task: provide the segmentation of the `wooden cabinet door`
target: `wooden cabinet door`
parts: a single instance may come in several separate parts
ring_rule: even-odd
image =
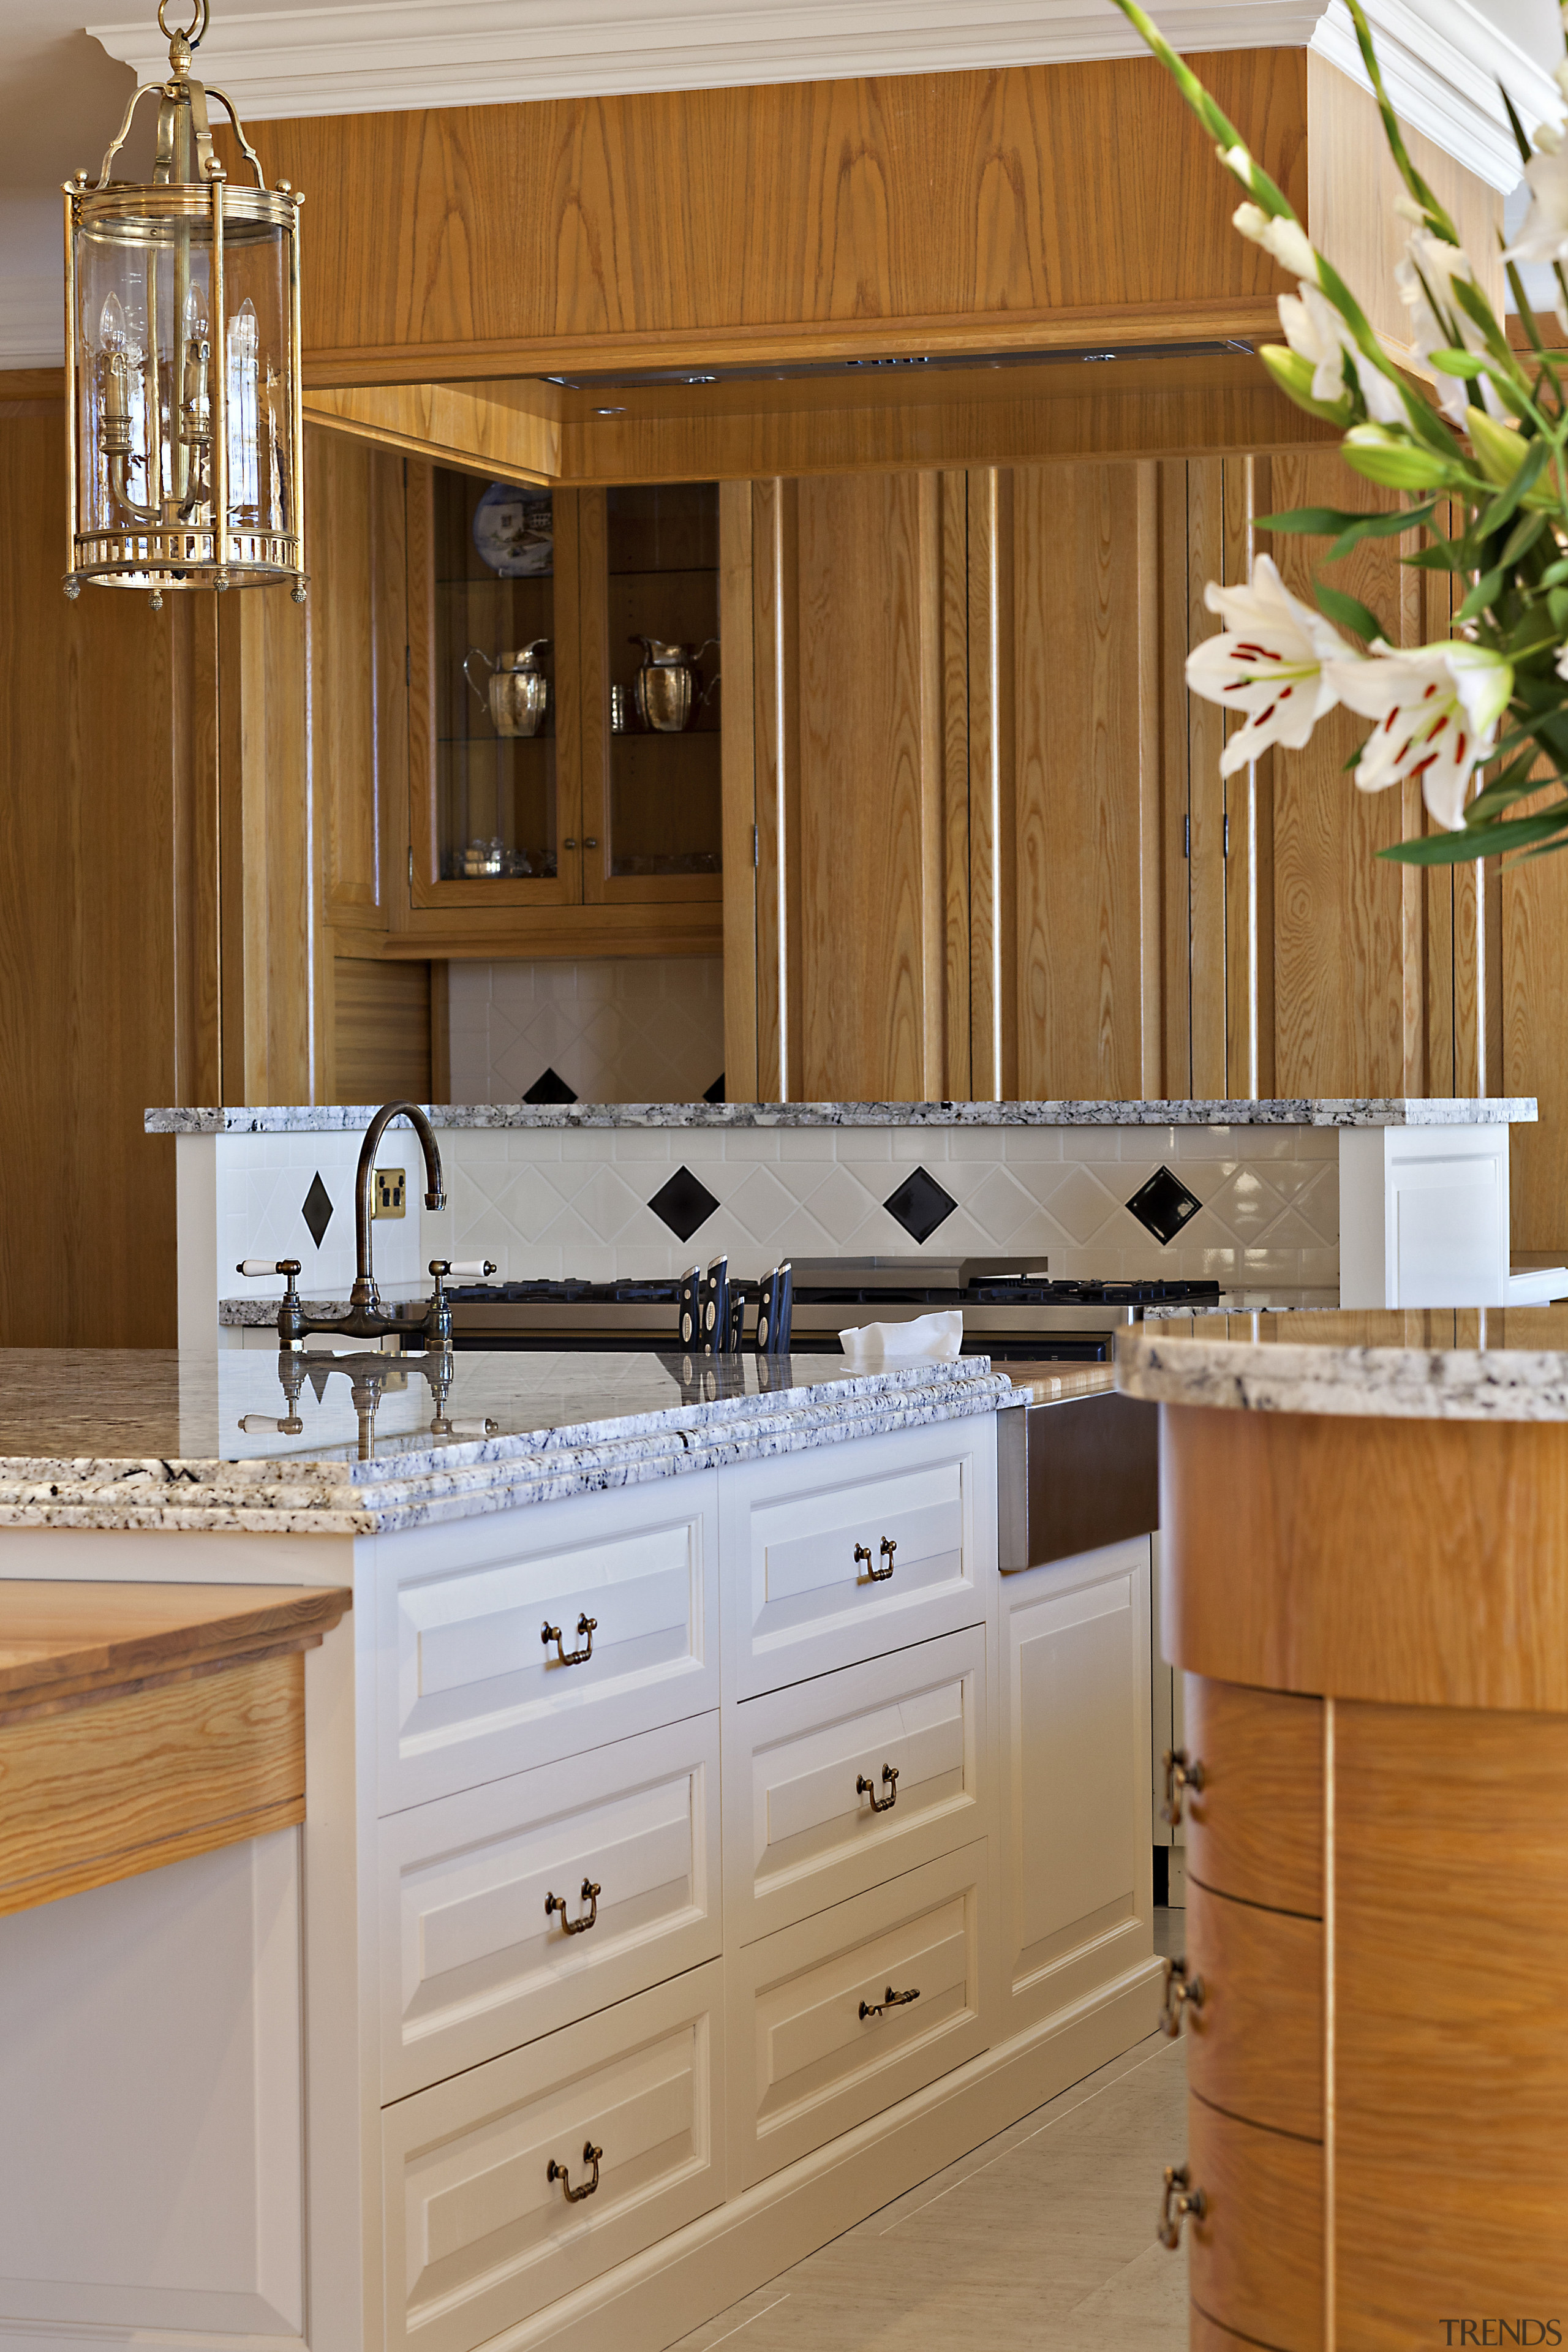
[[[341,929],[384,931],[399,878],[390,869],[392,817],[400,811],[406,763],[406,579],[403,457],[366,441],[326,430],[306,430],[307,495],[312,569],[307,609],[310,650],[311,760],[321,832],[322,907],[327,922]]]
[[[910,1100],[967,1093],[967,1040],[949,1018],[949,961],[963,953],[968,874],[962,839],[968,774],[963,740],[965,541],[963,478],[927,472],[860,472],[753,485],[752,559],[753,631],[751,764],[739,787],[754,791],[756,1090],[763,1098]],[[963,1071],[954,1078],[951,1058],[963,1044]],[[727,792],[737,764],[726,748]]]

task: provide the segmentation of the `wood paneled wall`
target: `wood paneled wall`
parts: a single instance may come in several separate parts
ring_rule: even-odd
[[[712,358],[731,343],[754,360],[837,351],[964,349],[1255,332],[1272,323],[1273,266],[1230,228],[1235,190],[1160,66],[1139,59],[272,122],[266,129],[267,171],[307,190],[302,258],[309,380],[322,386],[536,373],[609,363],[627,352]],[[1300,209],[1307,205],[1305,51],[1267,48],[1205,58],[1215,96]]]
[[[58,591],[64,541],[63,426],[58,406],[7,404],[0,412],[0,1089],[7,1115],[0,1188],[0,1341],[6,1345],[170,1346],[174,1339],[174,1145],[141,1131],[146,1104],[200,1098],[216,1089],[218,962],[216,617],[211,595],[177,599],[157,615],[142,597],[89,588],[73,605]]]
[[[944,639],[963,630],[963,478],[910,473],[816,478],[759,488],[753,517],[756,730],[758,1088],[795,1099],[919,1099],[948,1092],[949,1005],[944,934],[951,875],[947,794],[966,785],[952,770]]]
[[[431,964],[425,961],[378,960],[338,956],[334,962],[333,1033],[334,1101],[354,1104],[379,1103],[394,1099],[433,1100]]]

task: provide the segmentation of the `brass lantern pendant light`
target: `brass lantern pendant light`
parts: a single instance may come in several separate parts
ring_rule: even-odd
[[[285,180],[270,192],[230,99],[216,89],[256,184],[230,185],[213,148],[205,88],[190,75],[193,53],[208,26],[208,0],[195,0],[191,24],[172,33],[159,0],[158,25],[169,39],[169,79],[137,88],[94,187],[82,171],[65,184],[68,556],[64,591],[74,599],[84,581],[149,590],[155,609],[166,590],[291,583],[296,602],[305,597],[298,195]],[[110,179],[142,98],[159,93],[156,163],[150,187]]]

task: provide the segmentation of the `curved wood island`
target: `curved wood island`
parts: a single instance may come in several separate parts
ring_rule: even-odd
[[[1568,2338],[1568,1426],[1564,1317],[1551,1309],[1491,1316],[1280,1316],[1185,1327],[1221,1337],[1168,1337],[1153,1323],[1120,1352],[1120,1385],[1162,1406],[1163,1621],[1170,1658],[1187,1673],[1187,1743],[1169,1769],[1188,1823],[1187,1946],[1168,1995],[1172,2021],[1189,2039],[1189,2146],[1166,2179],[1164,2236],[1191,2238],[1192,2346],[1214,2352],[1245,2342],[1289,2352],[1394,2352],[1450,2342],[1549,2344]],[[1476,1335],[1469,1348],[1376,1343]]]

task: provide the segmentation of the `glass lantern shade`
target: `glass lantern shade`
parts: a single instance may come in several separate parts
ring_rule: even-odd
[[[66,186],[69,558],[65,587],[74,596],[84,581],[150,590],[156,604],[168,588],[250,586],[287,580],[304,596],[297,196],[285,184],[270,192],[240,131],[258,185],[231,185],[211,154],[202,85],[181,79],[161,86],[160,184],[142,187],[107,179],[89,189],[82,173]],[[165,159],[188,161],[195,131],[202,176],[164,176]]]

